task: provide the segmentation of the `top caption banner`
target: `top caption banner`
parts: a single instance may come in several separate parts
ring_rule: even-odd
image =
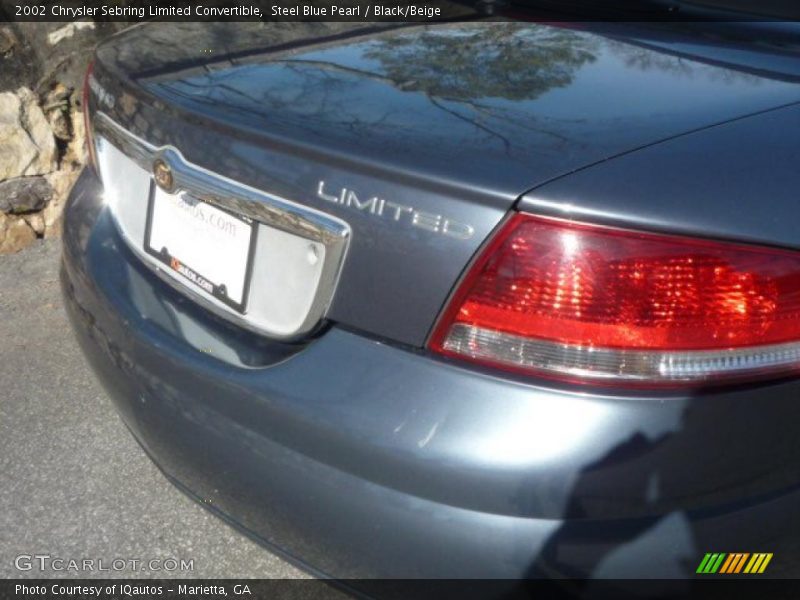
[[[132,23],[150,21],[369,21],[426,22],[491,16],[505,18],[547,21],[781,21],[794,26],[800,18],[800,0],[47,0],[0,0],[0,21],[119,21]]]
[[[410,21],[422,22],[467,17],[476,13],[473,3],[431,1],[426,2],[339,0],[143,0],[115,0],[101,1],[47,0],[38,3],[27,0],[0,0],[0,21],[77,21],[81,20],[134,22],[147,21]]]

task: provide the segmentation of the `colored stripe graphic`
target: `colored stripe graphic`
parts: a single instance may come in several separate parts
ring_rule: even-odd
[[[773,553],[767,553],[767,554],[764,560],[761,564],[759,571],[759,573],[763,573],[771,560],[773,556]]]
[[[728,555],[727,559],[724,562],[720,570],[720,573],[727,573],[731,567],[731,564],[736,562],[738,559],[738,555],[734,553]]]
[[[705,569],[712,555],[710,553],[706,553],[696,571],[696,573],[706,573]]]
[[[735,568],[732,572],[736,573],[740,573],[747,559],[750,555],[750,553],[742,553],[741,558]]]
[[[750,553],[731,553],[723,565],[719,572],[723,574],[727,574],[738,573],[742,568],[749,554]]]
[[[701,562],[697,568],[696,573],[701,574],[737,574],[741,573],[750,574],[762,574],[773,557],[773,553],[706,553]]]
[[[707,553],[697,569],[696,573],[708,574],[712,574],[716,573],[726,556],[726,553]]]
[[[763,573],[773,556],[773,553],[755,553],[752,557],[744,571],[744,573],[756,574],[757,573]]]

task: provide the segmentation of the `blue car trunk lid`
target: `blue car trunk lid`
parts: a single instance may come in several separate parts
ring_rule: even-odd
[[[261,24],[152,24],[122,34],[99,48],[97,78],[115,101],[104,108],[118,122],[155,145],[174,145],[191,163],[334,215],[350,224],[353,237],[327,318],[405,344],[422,345],[455,282],[473,255],[519,197],[529,189],[591,165],[676,136],[799,100],[800,88],[793,81],[763,76],[679,52],[680,43],[651,47],[623,34],[518,22],[453,24],[368,29],[350,24],[292,24],[288,31]]]

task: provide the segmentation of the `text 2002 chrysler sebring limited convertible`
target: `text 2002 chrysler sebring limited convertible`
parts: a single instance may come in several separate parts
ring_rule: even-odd
[[[800,65],[790,26],[746,25],[554,25],[526,22],[466,22],[425,26],[152,24],[133,28],[101,45],[87,77],[85,109],[93,163],[72,191],[65,222],[62,288],[83,349],[137,440],[173,481],[235,524],[321,574],[342,577],[605,577],[693,575],[705,552],[772,552],[774,573],[790,554],[785,544],[800,530],[800,379]]]

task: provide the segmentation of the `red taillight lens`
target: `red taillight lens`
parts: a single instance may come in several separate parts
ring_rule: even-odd
[[[800,253],[737,244],[608,228],[517,213],[497,234],[461,285],[432,337],[431,347],[439,352],[505,367],[579,380],[637,381],[645,383],[676,383],[761,375],[800,368]]]
[[[90,103],[90,96],[91,92],[90,85],[90,80],[93,74],[94,66],[94,59],[89,64],[84,79],[82,93],[82,104],[86,141],[87,152],[90,164],[97,171],[97,164],[94,145],[93,130],[91,122]]]

